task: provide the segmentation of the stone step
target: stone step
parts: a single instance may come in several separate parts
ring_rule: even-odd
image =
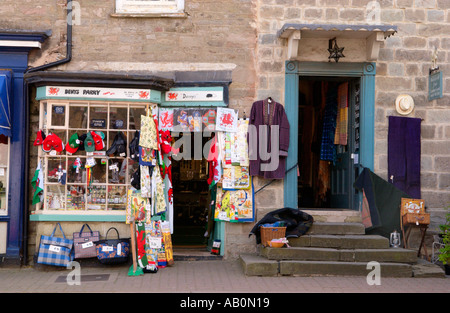
[[[377,235],[311,235],[307,234],[297,238],[288,238],[289,245],[293,247],[316,247],[327,248],[350,249],[385,249],[389,248],[389,241],[387,238]]]
[[[313,261],[332,261],[355,262],[368,262],[373,261],[382,262],[405,263],[414,264],[417,260],[417,252],[413,250],[399,248],[377,249],[344,249],[326,248],[304,247],[274,248],[267,247],[260,250],[260,255],[270,260],[290,260]]]
[[[314,222],[312,226],[308,232],[311,236],[312,234],[333,235],[365,235],[365,226],[361,223],[356,223],[334,222]]]
[[[366,276],[374,270],[373,266],[368,266],[368,262],[360,262],[308,261],[286,260],[279,261],[273,260],[269,260],[265,257],[253,255],[241,255],[240,258],[245,275],[250,276]],[[380,262],[380,273],[382,277],[412,277],[413,273],[411,264],[399,263]]]
[[[362,223],[361,213],[358,211],[346,209],[311,209],[305,208],[300,210],[314,217],[314,222],[320,222],[341,223]]]
[[[239,257],[245,275],[250,276],[277,276],[279,273],[279,261],[273,260],[269,260],[261,256],[248,254],[244,254]]]
[[[368,264],[368,262],[344,262],[322,261],[297,261],[291,260],[289,261],[279,261],[279,271],[280,275],[299,276],[366,276],[374,270],[374,267]],[[384,263],[379,263],[380,273],[381,277],[412,277],[412,264],[396,263],[390,263],[386,262]]]

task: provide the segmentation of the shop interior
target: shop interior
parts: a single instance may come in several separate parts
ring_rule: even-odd
[[[182,158],[181,160],[172,159],[172,179],[174,206],[174,231],[172,235],[172,239],[174,251],[186,250],[197,251],[205,251],[213,239],[212,237],[214,221],[210,209],[211,195],[207,181],[208,175],[208,162],[204,157],[199,160],[194,158],[193,148],[191,159]],[[203,137],[202,149],[211,137]],[[194,136],[191,136],[191,147],[194,147]],[[179,153],[183,153],[183,148],[182,146]]]
[[[342,121],[346,122],[346,138],[338,144],[327,144],[334,147],[334,154],[348,154],[353,147],[348,144],[353,138],[352,130],[357,131],[350,122],[351,107],[356,105],[351,100],[351,78],[325,77],[301,77],[299,84],[299,111],[298,134],[298,163],[299,167],[298,188],[298,201],[299,207],[315,209],[323,209],[334,208],[332,201],[332,190],[340,187],[335,185],[341,183],[332,178],[332,173],[336,166],[335,160],[324,157],[325,132],[330,132],[330,122],[337,129]],[[348,109],[345,116],[340,123],[339,118],[338,89],[347,87],[346,93]],[[357,112],[359,112],[359,101],[358,106]],[[330,135],[334,136],[335,132]]]

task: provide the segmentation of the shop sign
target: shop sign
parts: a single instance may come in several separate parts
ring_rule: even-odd
[[[182,102],[205,101],[223,101],[223,90],[171,90],[165,93],[165,102]]]
[[[55,86],[46,86],[45,93],[46,97],[51,98],[76,98],[105,99],[105,98],[112,99],[144,100],[150,100],[150,95],[151,91],[148,89],[133,89],[111,88],[87,87],[77,87]]]
[[[430,73],[429,78],[429,93],[428,95],[429,101],[442,98],[443,96],[443,78],[442,73],[443,72],[440,71],[436,72]]]

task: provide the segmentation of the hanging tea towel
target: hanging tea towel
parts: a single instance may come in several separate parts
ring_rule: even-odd
[[[139,145],[143,147],[150,148],[156,150],[158,150],[157,131],[155,123],[153,117],[149,117],[144,115],[141,115],[141,128],[139,141]]]

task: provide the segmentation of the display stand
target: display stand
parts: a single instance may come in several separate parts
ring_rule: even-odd
[[[409,237],[412,229],[417,227],[420,231],[421,235],[421,239],[417,255],[419,258],[423,247],[425,257],[429,262],[429,258],[427,248],[425,244],[425,238],[426,232],[430,223],[430,215],[425,212],[424,201],[420,199],[408,199],[402,198],[400,213],[400,220],[404,247],[408,249],[409,247]]]

